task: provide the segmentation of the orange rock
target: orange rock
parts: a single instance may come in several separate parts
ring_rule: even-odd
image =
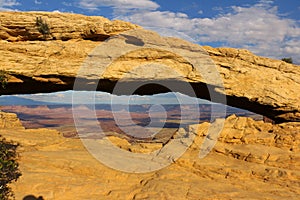
[[[300,169],[299,142],[300,128],[299,123],[290,123],[275,125],[242,117],[231,116],[226,119],[224,128],[217,139],[217,143],[213,149],[206,157],[199,159],[199,150],[209,123],[205,123],[198,125],[192,125],[190,134],[198,134],[194,142],[182,157],[169,166],[158,171],[142,174],[126,173],[108,168],[89,154],[79,139],[65,138],[56,131],[47,129],[28,129],[10,128],[0,129],[0,134],[9,140],[13,140],[19,143],[20,165],[22,176],[17,182],[11,185],[17,199],[21,199],[28,195],[41,196],[45,199],[131,199],[174,199],[220,199],[281,199],[285,198],[296,199],[300,195],[299,190]],[[110,137],[111,141],[118,146],[131,151],[148,153],[150,149],[155,149],[159,146],[143,144],[131,144],[124,140],[114,137]],[[17,119],[8,114],[2,114],[2,118],[8,123],[12,123]],[[245,138],[251,134],[253,138],[247,142]],[[272,142],[268,138],[273,138]]]

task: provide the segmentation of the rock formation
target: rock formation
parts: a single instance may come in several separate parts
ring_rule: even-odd
[[[223,129],[217,138],[217,143],[207,156],[200,159],[199,154],[203,141],[208,138],[207,131],[212,124],[206,123],[189,126],[187,133],[196,137],[189,149],[177,160],[170,165],[158,171],[142,174],[126,173],[108,168],[90,155],[79,139],[64,138],[57,130],[43,129],[25,129],[15,114],[0,112],[0,134],[7,139],[20,143],[20,165],[22,176],[12,187],[17,199],[21,199],[29,195],[50,199],[237,199],[298,199],[300,192],[300,153],[300,90],[300,71],[298,66],[275,60],[259,57],[246,50],[204,47],[200,50],[198,45],[174,38],[164,38],[153,32],[144,30],[136,25],[120,21],[110,21],[101,17],[90,17],[72,14],[35,12],[24,13],[0,12],[0,68],[9,81],[6,89],[1,88],[0,94],[12,94],[61,91],[71,89],[78,79],[82,88],[95,89],[111,92],[118,81],[123,85],[128,86],[149,81],[173,82],[175,86],[183,82],[190,82],[198,97],[210,99],[209,91],[216,95],[225,94],[229,105],[247,109],[264,115],[280,124],[267,123],[233,115],[227,118]],[[210,59],[214,61],[224,86],[224,90],[195,71],[195,66],[187,58],[195,58],[195,54],[203,59],[200,65],[206,67]],[[118,147],[129,152],[150,152],[160,148],[162,144],[140,143],[136,144],[111,135],[108,139]],[[164,92],[168,89],[151,85],[137,89],[136,93],[144,94]],[[94,49],[100,45],[107,44],[114,40],[117,42],[99,51],[111,53],[105,57],[98,57]],[[84,64],[90,64],[86,58],[95,58],[98,63],[97,68],[87,68],[87,71],[79,73]],[[127,46],[133,47],[132,51],[115,58]],[[134,70],[135,65],[154,67],[142,71]],[[107,59],[112,61],[108,67],[100,63],[107,63]],[[157,66],[171,66],[165,71]],[[149,61],[155,65],[146,65]],[[205,72],[209,72],[211,68],[206,68]],[[37,27],[41,22],[44,27]]]
[[[111,36],[131,29],[138,28],[138,26],[126,22],[115,20],[117,21],[112,21],[100,16],[91,17],[75,14],[54,13],[38,12],[29,12],[25,13],[19,12],[1,12],[0,17],[1,21],[0,34],[0,39],[12,42],[28,41],[53,40],[65,41],[79,39],[95,41],[103,41]],[[43,23],[47,24],[50,29],[50,32],[47,38],[43,38],[43,31],[40,31],[37,23],[37,18],[41,19]]]
[[[233,115],[226,119],[224,129],[220,134],[215,148],[204,159],[198,159],[199,151],[210,123],[190,126],[190,133],[195,134],[196,138],[187,152],[174,163],[167,167],[158,171],[142,174],[126,173],[111,169],[99,162],[89,154],[79,139],[73,139],[65,138],[56,131],[47,129],[27,129],[8,127],[0,130],[0,134],[9,140],[13,140],[22,144],[19,149],[20,159],[20,168],[23,175],[12,187],[17,199],[21,199],[28,195],[41,196],[46,200],[57,199],[175,199],[225,199],[299,199],[300,177],[300,127],[298,123],[293,122],[276,125],[243,117],[237,117]],[[110,139],[115,145],[128,151],[139,152],[149,152],[161,147],[151,144],[131,144],[122,138],[111,137]],[[2,124],[16,123],[17,117],[12,114],[1,113]]]
[[[151,80],[170,81],[179,78],[174,72],[178,72],[185,82],[190,82],[198,97],[208,99],[213,95],[226,94],[228,104],[233,106],[247,109],[266,116],[278,122],[289,121],[300,121],[300,71],[297,66],[280,61],[257,56],[246,50],[204,47],[215,63],[224,86],[224,91],[218,90],[218,86],[194,73],[195,66],[185,59],[174,52],[182,52],[193,59],[195,55],[205,58],[202,64],[206,62],[207,56],[205,50],[199,50],[199,46],[179,39],[171,38],[163,38],[156,33],[144,30],[137,26],[126,22],[118,21],[110,21],[102,17],[90,17],[74,14],[34,12],[22,13],[0,12],[0,69],[8,74],[8,84],[5,90],[1,89],[1,94],[31,93],[60,91],[73,89],[75,78],[80,81],[83,89],[88,89],[100,79],[98,86],[91,88],[111,93],[118,80],[128,73],[135,65],[145,65],[150,62],[160,66],[165,65],[172,68],[168,70],[157,68],[139,71],[132,73],[135,82],[144,84]],[[91,69],[85,74],[78,74],[86,59],[93,56],[92,50],[113,38],[112,36],[119,36],[118,43],[105,49],[110,53],[106,59],[115,54],[119,54],[124,47],[129,44],[136,46],[136,50],[122,56],[114,61],[104,74],[99,75],[97,69]],[[141,88],[135,93],[142,94],[147,94],[165,92],[167,88],[159,87],[150,87]],[[41,19],[49,28],[50,33],[45,36],[36,23],[37,18]],[[142,45],[148,42],[154,44],[153,48],[146,48]],[[138,30],[139,34],[132,35],[129,30]],[[162,50],[165,44],[168,44],[170,51]],[[208,93],[207,86],[212,88]],[[99,65],[100,69],[106,67]]]

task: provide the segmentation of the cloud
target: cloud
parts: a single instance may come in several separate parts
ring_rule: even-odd
[[[254,5],[242,7],[240,6],[232,6],[229,12],[217,15],[215,18],[189,18],[185,13],[176,13],[168,11],[149,11],[134,13],[127,15],[117,17],[146,27],[162,27],[182,32],[191,37],[200,44],[208,44],[215,43],[238,48],[246,48],[259,55],[276,58],[279,59],[283,57],[293,57],[294,61],[299,64],[300,62],[300,44],[300,30],[299,23],[294,20],[282,17],[279,13],[277,7],[272,5],[273,1],[263,0]]]
[[[200,15],[204,13],[203,10],[199,10],[198,13],[199,15],[200,13]]]
[[[37,0],[35,0],[34,3],[38,5],[42,4],[42,2]]]
[[[113,7],[115,14],[123,14],[135,11],[139,11],[143,10],[144,11],[148,11],[155,10],[159,8],[158,4],[150,0],[81,0],[79,4],[79,5],[83,7],[91,10],[95,10],[99,7],[107,6],[109,7]]]
[[[21,4],[15,0],[0,0],[0,10],[10,10],[11,7]]]
[[[167,33],[172,36],[176,36],[179,31],[189,38],[201,45],[213,44],[238,48],[246,48],[257,54],[262,56],[271,57],[279,59],[285,57],[292,57],[295,62],[300,64],[300,51],[299,47],[300,33],[299,21],[288,18],[280,13],[272,0],[261,0],[255,4],[243,6],[233,6],[229,8],[216,7],[212,9],[220,13],[212,18],[191,18],[185,13],[179,12],[163,11],[159,10],[160,6],[152,0],[80,0],[80,5],[87,9],[94,10],[104,6],[112,7],[115,18],[131,22],[154,30],[164,35]]]
[[[62,4],[62,5],[70,7],[71,6],[73,6],[73,3],[63,1]]]

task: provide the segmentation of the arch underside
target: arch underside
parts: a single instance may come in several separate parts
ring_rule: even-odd
[[[115,81],[103,79],[102,80],[78,79],[77,77],[76,82],[79,82],[80,87],[77,86],[76,90],[89,91],[96,91],[94,90],[111,93],[118,95],[131,95],[135,94],[140,95],[150,95],[169,92],[179,92],[191,96],[211,101],[217,103],[225,103],[222,101],[218,101],[218,99],[224,99],[223,95],[217,92],[216,87],[214,86],[203,83],[189,83],[193,90],[194,94],[190,94],[184,90],[184,87],[179,87],[183,84],[187,84],[181,81],[173,80],[167,80],[155,81],[155,85],[152,81],[139,80],[129,81]],[[75,77],[66,77],[60,76],[55,78],[60,80],[63,84],[39,81],[29,77],[18,75],[16,76],[24,82],[17,82],[9,83],[9,87],[1,91],[2,95],[20,94],[24,94],[45,93],[62,91],[73,90],[73,86],[75,81]],[[265,116],[273,120],[277,123],[285,122],[286,120],[279,117],[284,111],[279,111],[270,106],[260,104],[252,101],[245,97],[231,96],[226,95],[226,104],[230,106],[251,111],[252,112]],[[132,93],[128,94],[123,91],[114,92],[114,89],[117,83],[123,85],[121,86],[131,88],[137,85],[143,85],[138,88]],[[171,90],[164,86],[170,84],[176,89]],[[55,77],[46,76],[42,78],[53,78]],[[211,96],[215,97],[212,100]]]

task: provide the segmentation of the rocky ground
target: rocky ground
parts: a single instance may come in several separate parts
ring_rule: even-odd
[[[250,118],[231,116],[226,119],[224,127],[213,150],[205,157],[201,159],[198,156],[201,145],[210,123],[190,126],[189,132],[196,135],[194,142],[182,157],[169,166],[157,171],[139,174],[122,172],[109,168],[98,161],[87,151],[79,139],[64,138],[59,132],[47,129],[24,129],[15,115],[1,112],[0,134],[8,139],[19,142],[20,166],[23,175],[12,187],[17,199],[21,199],[27,195],[42,196],[46,199],[279,199],[298,199],[300,186],[300,126],[296,123],[288,123],[277,125],[254,120]],[[131,144],[122,139],[111,137],[111,141],[119,147],[128,151],[145,152],[154,150],[158,146]]]

